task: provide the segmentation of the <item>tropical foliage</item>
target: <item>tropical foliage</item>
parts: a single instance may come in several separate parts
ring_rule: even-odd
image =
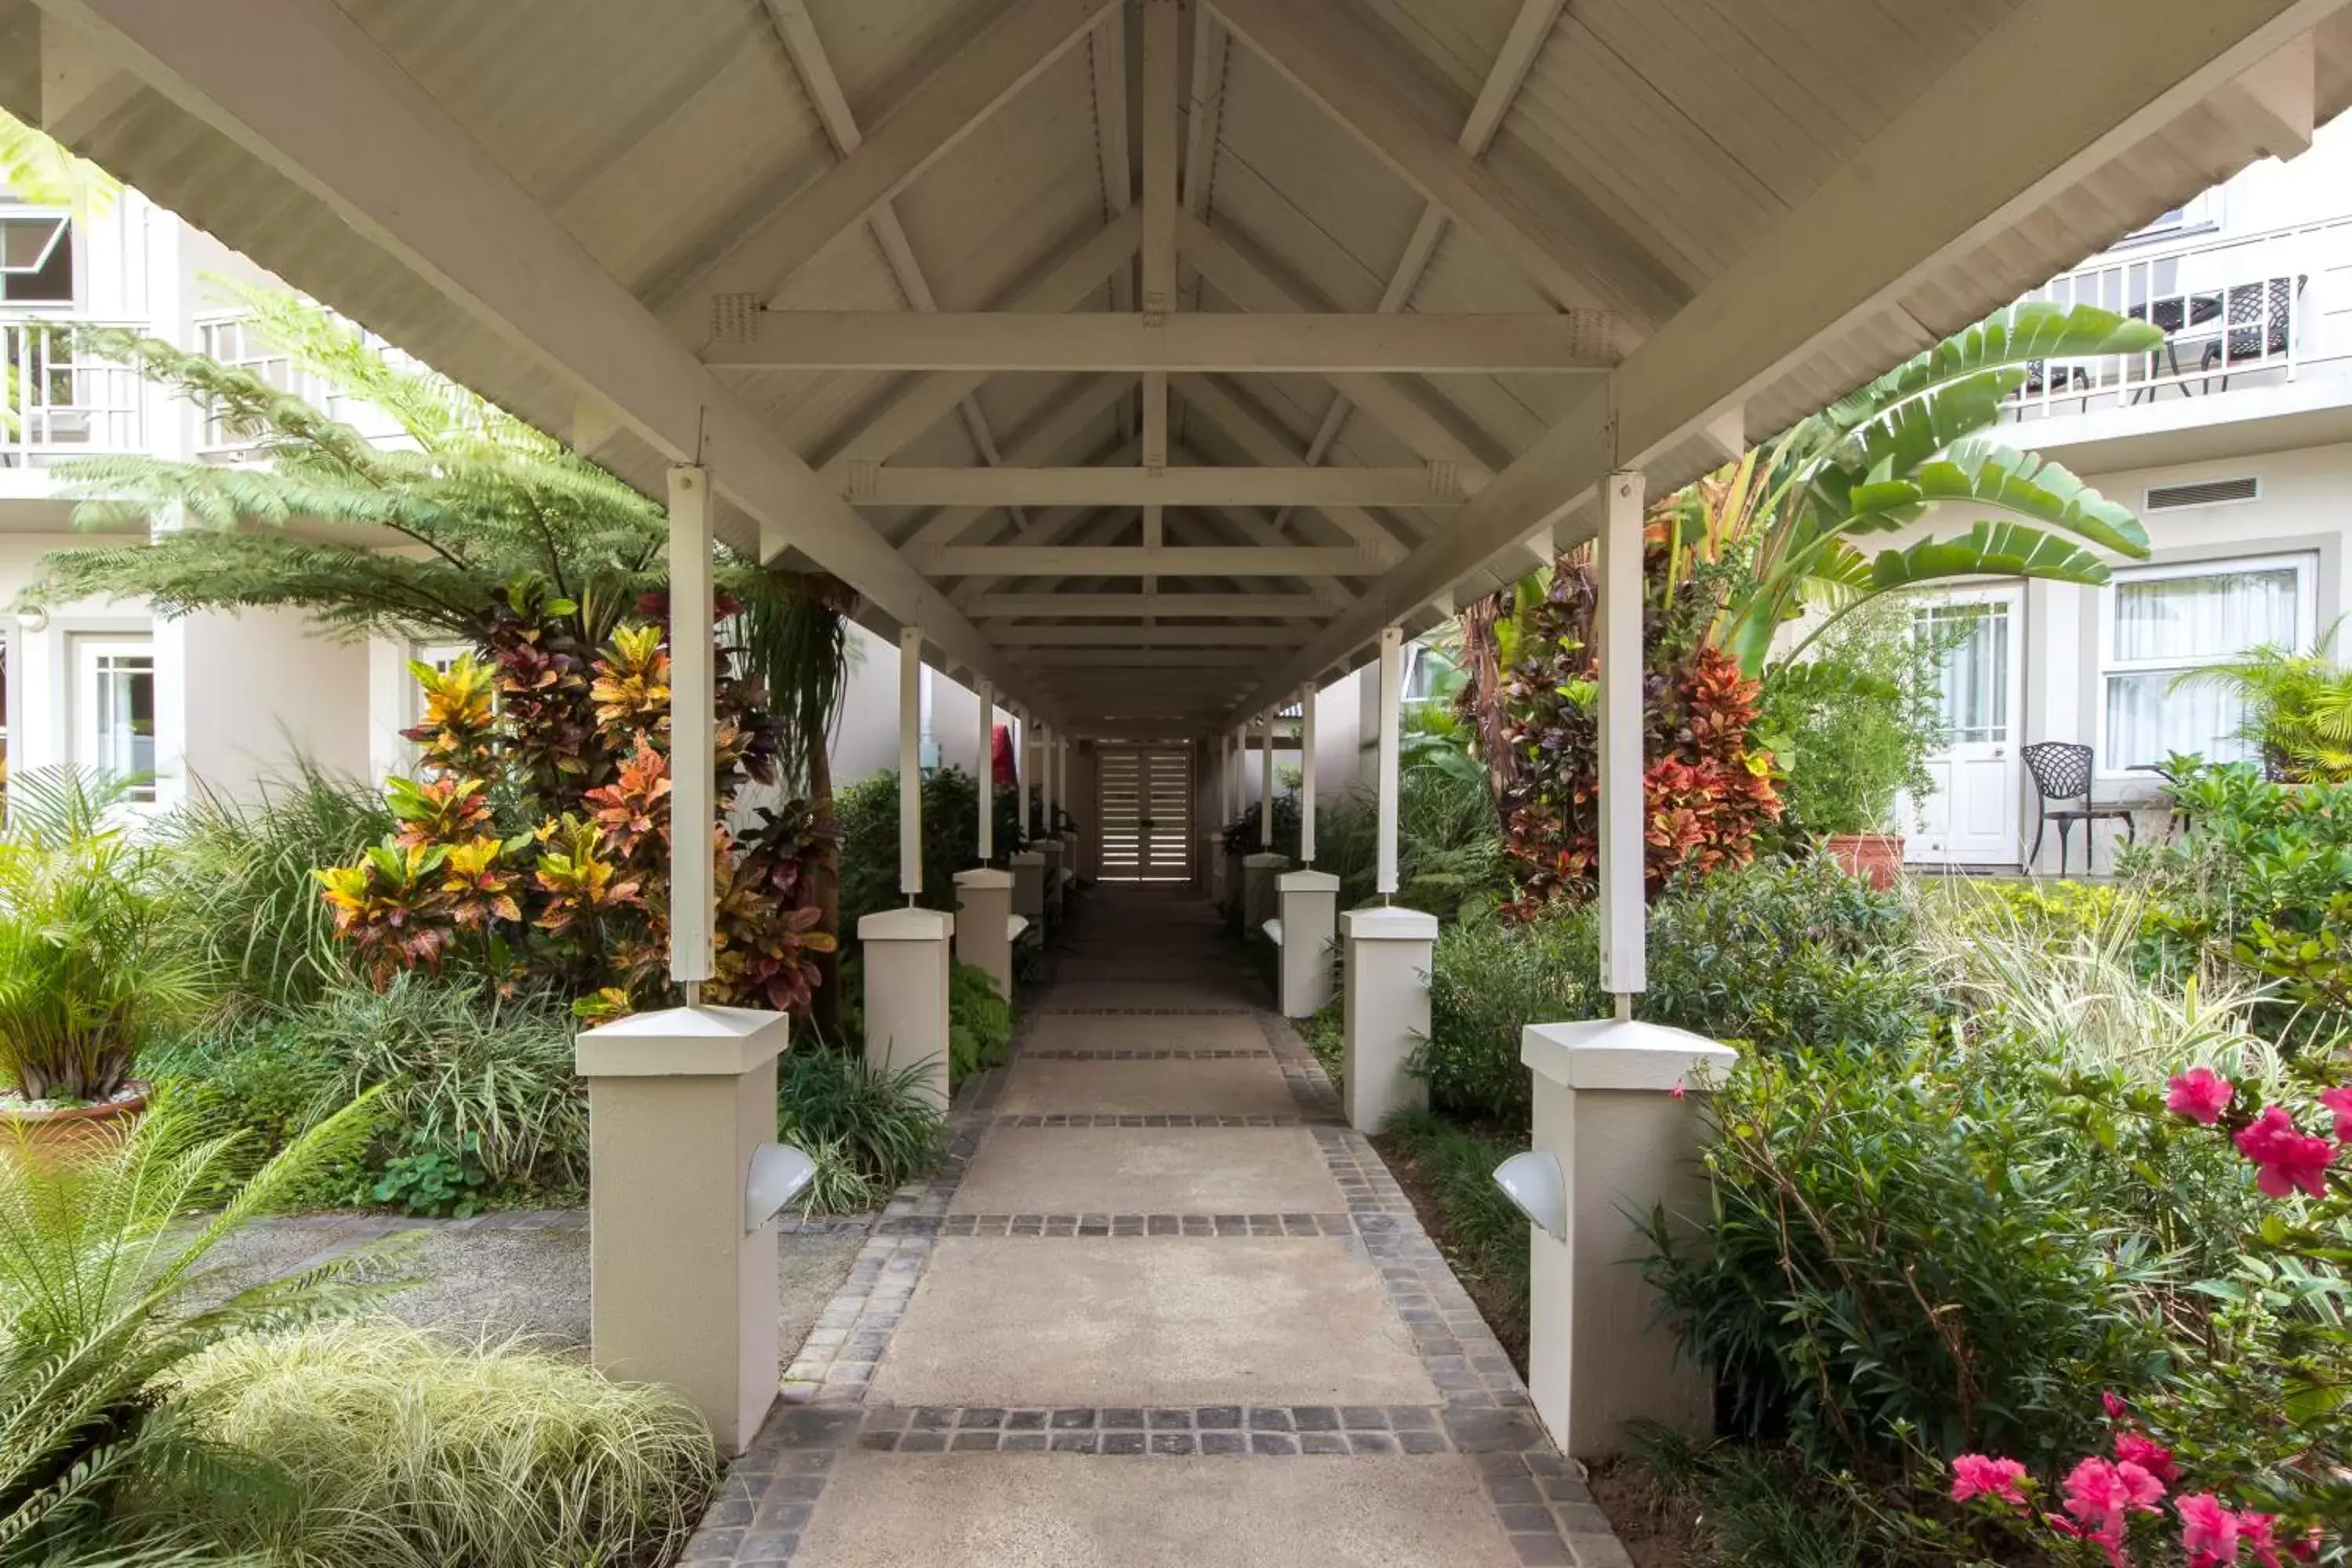
[[[1695,638],[1706,600],[1689,592],[1645,615],[1643,633],[1643,830],[1647,884],[1654,894],[1675,874],[1742,863],[1752,855],[1759,833],[1781,812],[1769,756],[1755,742],[1758,688],[1727,654]],[[1559,898],[1590,896],[1598,874],[1600,750],[1592,629],[1599,593],[1589,564],[1564,560],[1553,572],[1541,598],[1522,614],[1517,654],[1502,688],[1508,771],[1500,805],[1524,912]]]
[[[2292,782],[2352,782],[2352,671],[2336,659],[2335,649],[2342,622],[2329,626],[2310,654],[2299,654],[2274,645],[2261,645],[2233,658],[2183,673],[2167,689],[2202,685],[2223,687],[2242,700],[2247,713],[2238,735],[2274,776]]]
[[[181,945],[160,889],[162,854],[126,825],[121,809],[126,785],[91,780],[68,770],[19,776],[13,784],[9,830],[0,837],[0,1078],[26,1100],[75,1104],[108,1100],[122,1089],[141,1051],[198,1012],[207,996],[210,973],[199,956]]]
[[[187,1510],[291,1505],[277,1476],[242,1451],[208,1440],[169,1399],[186,1365],[212,1347],[264,1328],[289,1327],[353,1310],[366,1300],[352,1282],[364,1259],[355,1255],[224,1297],[204,1268],[210,1254],[247,1219],[273,1206],[364,1119],[360,1106],[323,1121],[240,1184],[235,1139],[203,1137],[189,1119],[166,1106],[152,1110],[132,1133],[67,1163],[30,1159],[19,1149],[0,1159],[0,1563],[35,1564],[110,1540],[131,1489],[156,1489]],[[190,1211],[209,1205],[216,1212],[190,1222]]]
[[[1811,647],[1805,658],[1770,665],[1762,683],[1757,734],[1776,763],[1789,827],[1813,836],[1900,831],[1896,807],[1902,795],[1923,799],[1934,787],[1926,764],[1944,741],[1940,661],[1943,652],[1936,637],[1915,626],[1911,605],[1891,598],[1843,619]]]
[[[493,667],[464,655],[445,670],[413,666],[425,694],[425,721],[404,735],[420,746],[425,765],[416,778],[390,780],[387,799],[399,828],[352,863],[319,873],[339,936],[352,944],[363,970],[380,984],[403,972],[459,965],[507,984],[542,981],[581,1000],[583,1012],[601,1016],[651,1005],[667,994],[670,837],[669,652],[659,623],[624,624],[594,656],[566,647],[560,625],[518,618],[499,627]],[[819,976],[813,958],[832,945],[809,891],[820,842],[806,807],[760,810],[761,828],[739,837],[724,821],[743,782],[772,780],[773,739],[757,685],[737,675],[732,648],[718,649],[717,819],[709,828],[717,880],[717,996],[781,1010],[807,1007]]]
[[[1761,676],[1780,627],[1815,609],[1822,626],[1874,595],[1957,577],[2018,576],[2095,584],[2109,575],[2095,549],[2137,558],[2147,552],[2146,533],[2129,510],[2100,495],[2059,465],[1983,437],[1999,423],[2001,405],[2053,358],[2151,352],[2163,342],[2159,328],[2089,306],[2032,302],[2004,309],[1856,391],[1653,509],[1651,528],[1668,552],[1664,591],[1669,602],[1707,565],[1736,565],[1735,586],[1709,614],[1703,641],[1730,653],[1750,678]],[[1857,540],[1949,518],[1966,527],[1869,554]]]

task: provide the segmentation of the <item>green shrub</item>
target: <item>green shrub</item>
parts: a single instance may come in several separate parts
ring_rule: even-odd
[[[562,1563],[648,1568],[669,1560],[690,1532],[717,1477],[713,1442],[699,1418],[677,1395],[654,1386],[616,1383],[592,1368],[508,1343],[465,1347],[389,1321],[371,1319],[239,1339],[215,1346],[184,1367],[176,1400],[194,1436],[258,1457],[292,1480],[299,1509],[215,1513],[199,1523],[226,1548],[263,1553],[284,1568],[538,1568]]]
[[[199,959],[176,944],[156,883],[162,851],[110,816],[125,788],[66,769],[26,774],[13,782],[9,828],[0,838],[0,1085],[29,1100],[77,1104],[108,1100],[122,1089],[140,1055],[166,1031],[197,1015],[210,994],[212,977]]]
[[[566,1194],[585,1183],[587,1168],[586,1097],[572,1068],[575,1022],[560,1004],[540,995],[503,997],[485,981],[403,973],[380,992],[350,983],[326,990],[314,1004],[184,1039],[156,1058],[157,1076],[175,1080],[206,1109],[275,1143],[365,1090],[375,1089],[379,1137],[368,1161],[369,1192],[334,1194],[342,1201],[393,1203],[422,1214],[468,1211],[489,1194],[510,1198]]]
[[[241,803],[201,788],[160,827],[166,847],[163,880],[174,942],[203,957],[236,997],[272,1007],[299,1005],[353,976],[349,949],[334,938],[332,911],[321,896],[314,868],[349,863],[394,830],[397,824],[375,791],[299,760],[293,779],[263,786],[256,800]]]
[[[1719,1135],[1706,1158],[1715,1190],[1713,1221],[1695,1246],[1682,1218],[1654,1215],[1652,1276],[1675,1316],[1685,1352],[1717,1373],[1721,1419],[1739,1435],[1788,1437],[1809,1460],[1832,1468],[1900,1463],[1907,1441],[1947,1457],[1970,1448],[2013,1455],[2047,1467],[2095,1441],[2096,1389],[2143,1387],[2159,1370],[2163,1336],[2138,1306],[2170,1268],[2135,1218],[2162,1188],[2203,1177],[2236,1184],[2236,1173],[2210,1164],[2138,1175],[2099,1146],[2036,1060],[1993,1039],[1958,1049],[1943,1041],[1887,1052],[1800,1048],[1745,1061],[1711,1103]]]
[[[958,1085],[968,1076],[1003,1064],[1008,1058],[1014,1016],[1011,1005],[997,993],[988,972],[972,965],[955,963],[951,972],[950,1004],[950,1085]]]
[[[1431,981],[1431,1029],[1412,1058],[1411,1069],[1428,1082],[1432,1108],[1444,1114],[1505,1128],[1526,1128],[1532,1102],[1529,1074],[1520,1062],[1520,1034],[1526,1024],[1593,1016],[1598,1013],[1596,931],[1588,911],[1573,911],[1521,924],[1496,919],[1466,921],[1441,929]]]
[[[1925,1028],[1932,987],[1917,959],[1916,916],[1906,899],[1844,874],[1827,856],[1808,856],[1799,859],[1766,859],[1678,886],[1652,908],[1648,944],[1649,989],[1636,1005],[1641,1017],[1766,1051],[1838,1042],[1864,1048],[1890,1047],[1916,1037]]]
[[[2168,962],[2186,973],[2233,964],[2277,985],[2284,1005],[2271,1010],[2275,1026],[2294,1026],[2298,1040],[2324,1039],[2352,1024],[2352,784],[2283,784],[2263,780],[2251,763],[2203,768],[2176,762],[2170,794],[2189,821],[2188,832],[2168,842],[2126,852],[2118,866],[2148,903],[2147,922]],[[2306,1018],[2284,1018],[2289,1007],[2307,1010]]]
[[[243,1181],[243,1152],[233,1137],[206,1137],[194,1116],[163,1099],[126,1135],[76,1161],[33,1161],[12,1150],[0,1159],[0,1562],[37,1563],[138,1543],[120,1508],[127,1487],[167,1488],[174,1518],[269,1498],[271,1476],[244,1455],[206,1447],[169,1400],[193,1360],[216,1345],[261,1330],[286,1330],[346,1310],[363,1299],[347,1285],[364,1259],[353,1254],[221,1298],[218,1279],[205,1267],[214,1248],[251,1217],[278,1206],[315,1163],[360,1134],[363,1113],[355,1106],[324,1121]]]
[[[1927,1026],[1932,984],[1919,957],[1914,915],[1900,895],[1876,892],[1824,858],[1766,860],[1675,884],[1650,910],[1647,991],[1635,1004],[1641,1017],[1768,1052],[1834,1042],[1863,1049],[1892,1047],[1917,1037]],[[1414,1056],[1414,1069],[1429,1081],[1433,1107],[1449,1114],[1516,1129],[1527,1125],[1530,1089],[1518,1046],[1524,1025],[1600,1016],[1607,1005],[1599,989],[1596,925],[1591,907],[1561,907],[1528,921],[1466,921],[1441,931],[1433,978],[1431,1035]]]
[[[1939,637],[1914,630],[1915,607],[1906,599],[1891,596],[1841,616],[1803,658],[1771,665],[1764,677],[1758,724],[1780,770],[1785,829],[1798,836],[1900,832],[1895,807],[1902,793],[1922,799],[1933,790],[1926,761],[1943,744],[1940,664],[1951,634]]]
[[[779,1136],[819,1160],[822,1191],[812,1189],[810,1207],[852,1213],[871,1206],[903,1184],[928,1175],[943,1155],[945,1140],[942,1116],[921,1089],[929,1069],[921,1063],[893,1072],[874,1068],[855,1053],[818,1043],[779,1058]]]
[[[899,889],[898,775],[894,770],[877,773],[837,790],[834,804],[840,828],[840,928],[845,943],[855,943],[856,922],[866,915],[905,906],[907,899]],[[941,767],[924,773],[921,789],[923,889],[915,901],[920,907],[953,911],[958,902],[953,873],[977,864],[977,781],[960,768]],[[1002,811],[996,847],[1002,856],[1018,846],[1004,831]],[[1010,799],[1008,791],[995,795],[1001,805]]]

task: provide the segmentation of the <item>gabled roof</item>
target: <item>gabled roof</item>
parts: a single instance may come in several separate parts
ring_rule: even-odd
[[[1581,538],[1592,488],[1612,467],[1640,468],[1656,494],[1819,406],[2270,151],[2285,152],[2352,100],[2352,19],[2340,0],[0,0],[0,100],[282,276],[659,495],[667,464],[700,454],[730,505],[721,527],[740,544],[814,561],[859,588],[877,627],[920,624],[933,658],[1078,731],[1202,731],[1364,658],[1382,624],[1413,627],[1518,574],[1528,537]],[[1515,320],[1383,331],[1382,312]],[[944,312],[915,332],[837,312]],[[990,466],[1139,473],[957,478]],[[869,369],[892,355],[971,370]],[[1217,554],[1105,555],[1151,544]]]

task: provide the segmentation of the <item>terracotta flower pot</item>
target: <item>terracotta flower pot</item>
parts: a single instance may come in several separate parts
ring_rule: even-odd
[[[100,1104],[41,1110],[0,1110],[0,1159],[25,1158],[47,1169],[89,1158],[110,1142],[125,1136],[146,1107],[146,1085],[131,1084],[131,1093]]]
[[[1866,881],[1874,888],[1883,891],[1894,886],[1901,872],[1905,840],[1902,835],[1873,834],[1831,835],[1826,841],[1827,850],[1845,872]]]

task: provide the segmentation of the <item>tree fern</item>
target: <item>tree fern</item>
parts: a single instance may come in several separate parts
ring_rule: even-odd
[[[355,328],[309,302],[276,290],[235,289],[260,336],[330,392],[379,407],[399,426],[399,436],[382,442],[246,369],[121,330],[84,330],[79,351],[125,363],[205,411],[223,430],[250,445],[248,464],[194,463],[133,455],[88,458],[58,466],[81,528],[152,527],[147,544],[53,553],[22,603],[50,605],[86,597],[148,599],[162,616],[261,607],[299,608],[331,637],[443,637],[481,644],[505,593],[525,584],[558,605],[584,646],[598,647],[643,598],[667,587],[667,516],[657,504],[545,435],[436,374],[376,347]],[[716,575],[722,591],[742,602],[812,602],[836,613],[847,596],[829,580],[770,571],[722,546]]]

